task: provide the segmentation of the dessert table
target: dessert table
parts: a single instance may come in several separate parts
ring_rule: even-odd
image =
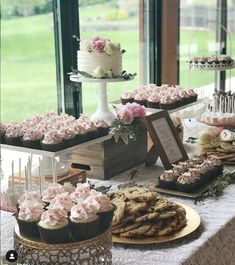
[[[173,241],[159,244],[143,245],[126,245],[114,243],[112,249],[113,265],[174,265],[178,264],[189,265],[235,265],[235,184],[231,184],[224,190],[223,195],[213,198],[207,198],[202,202],[195,203],[193,199],[170,196],[167,197],[177,202],[185,204],[189,206],[198,212],[201,218],[201,225],[196,231],[183,238]],[[4,256],[7,251],[13,248],[13,233],[16,222],[14,218],[10,212],[1,211],[1,254],[2,260],[8,264],[5,260]],[[146,168],[143,164],[134,168],[138,171],[134,178],[135,183],[145,185],[156,185],[156,178],[163,170],[162,164],[158,161],[156,165]],[[103,185],[107,186],[111,185],[111,191],[115,191],[120,184],[127,183],[130,178],[131,169],[107,181],[95,180],[90,181],[97,186]],[[191,153],[194,148],[190,143],[185,145],[187,153]],[[197,125],[189,127],[194,130],[200,130]],[[233,166],[228,169],[234,169]]]

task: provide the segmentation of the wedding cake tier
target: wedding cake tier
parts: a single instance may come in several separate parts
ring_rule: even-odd
[[[99,37],[96,37],[91,39],[84,39],[80,41],[80,50],[77,51],[77,66],[78,70],[82,75],[90,77],[99,78],[111,78],[120,77],[122,74],[122,54],[125,50],[121,50],[121,47],[119,43],[112,42],[111,40]]]

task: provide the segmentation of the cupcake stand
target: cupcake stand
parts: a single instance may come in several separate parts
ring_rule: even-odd
[[[110,229],[99,235],[91,239],[78,242],[65,243],[61,244],[48,244],[37,241],[24,238],[20,235],[19,230],[17,225],[14,232],[14,248],[18,254],[18,261],[25,265],[49,265],[53,264],[64,265],[96,265],[112,265],[112,259],[111,248],[112,246],[111,233]]]
[[[91,117],[91,119],[100,118],[104,120],[109,124],[115,119],[115,117],[114,113],[110,111],[108,106],[107,87],[107,83],[120,82],[129,81],[134,79],[132,78],[127,80],[122,78],[106,78],[102,79],[94,78],[88,78],[82,77],[78,75],[70,75],[70,80],[74,82],[87,83],[98,83],[99,85],[99,96],[98,107],[96,111]]]

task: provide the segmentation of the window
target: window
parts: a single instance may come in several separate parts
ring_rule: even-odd
[[[55,64],[54,31],[52,9],[52,0],[39,0],[35,1],[19,0],[13,1],[3,0],[1,3],[1,92],[1,122],[19,121],[36,114],[49,110],[57,111],[57,98]]]
[[[196,0],[180,0],[180,37],[179,52],[180,70],[179,68],[180,84],[184,87],[191,87],[195,88],[202,87],[211,87],[219,89],[221,88],[221,83],[217,83],[215,79],[216,75],[215,71],[189,71],[186,65],[186,61],[191,57],[200,56],[208,56],[223,53],[220,48],[221,47],[226,48],[226,36],[227,38],[227,45],[226,54],[234,56],[234,48],[233,51],[229,42],[229,38],[220,25],[220,23],[227,23],[228,32],[230,33],[232,43],[235,43],[235,19],[234,21],[235,14],[234,3],[232,6],[232,1],[228,1],[207,0],[202,1]],[[223,73],[217,73],[217,77],[224,79],[226,75]],[[220,32],[225,35],[224,40],[218,38]],[[235,72],[231,70],[232,76],[235,76]],[[229,71],[226,71],[227,77],[230,75],[228,75]],[[227,15],[229,19],[225,19]],[[219,20],[221,16],[223,20]],[[228,7],[226,6],[228,2]]]

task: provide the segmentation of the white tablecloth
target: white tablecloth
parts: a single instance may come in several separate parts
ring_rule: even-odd
[[[186,237],[173,242],[156,245],[134,246],[113,244],[113,264],[116,265],[172,265],[177,264],[204,265],[230,265],[235,264],[235,185],[231,185],[225,189],[223,196],[207,199],[202,203],[195,205],[192,199],[176,197],[170,197],[174,200],[188,205],[196,210],[201,217],[202,223],[198,231]],[[8,250],[13,248],[13,230],[15,222],[14,217],[9,213],[1,211],[1,252],[3,256]],[[142,165],[137,167],[138,171],[135,181],[139,184],[154,184],[157,176],[162,169],[157,166],[146,168]],[[126,172],[108,181],[103,182],[99,181],[92,181],[98,185],[103,184],[107,185],[112,184],[112,190],[115,190],[119,184],[125,182],[129,177],[129,172]]]

